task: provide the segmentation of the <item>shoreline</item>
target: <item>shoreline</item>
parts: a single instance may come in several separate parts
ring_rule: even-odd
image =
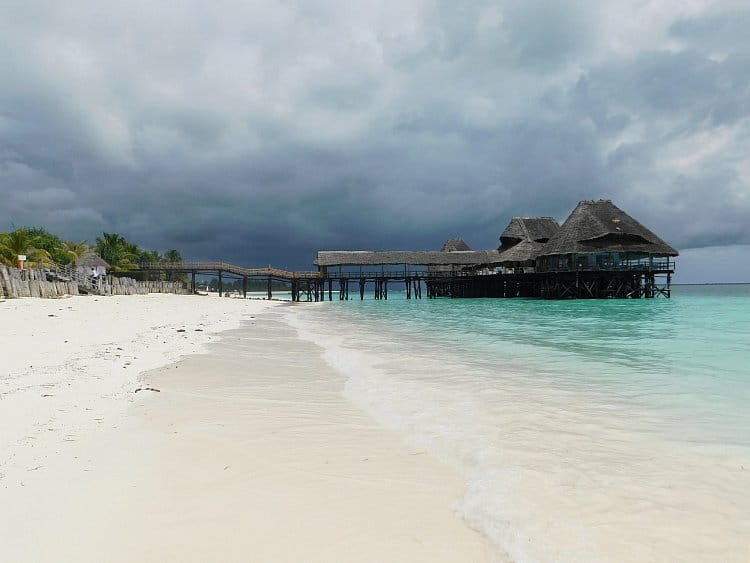
[[[0,493],[11,521],[2,523],[0,537],[11,560],[162,560],[171,561],[230,560],[293,561],[370,560],[489,561],[491,550],[485,537],[470,529],[453,508],[464,491],[460,474],[423,452],[405,444],[399,435],[383,428],[341,394],[345,378],[323,361],[319,347],[301,338],[273,305],[265,304],[243,327],[225,331],[202,353],[188,355],[169,365],[139,375],[138,383],[161,391],[133,394],[117,421],[72,445],[70,459],[56,454],[54,462],[30,475],[23,487],[9,487],[8,475],[0,481]]]

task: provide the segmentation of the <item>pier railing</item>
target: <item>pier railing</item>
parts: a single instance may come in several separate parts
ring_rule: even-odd
[[[630,263],[626,262],[613,264],[590,264],[585,266],[547,265],[543,272],[573,272],[577,271],[584,272],[633,271],[644,272],[663,273],[674,272],[675,268],[675,262],[671,260],[659,260],[659,261],[635,263],[635,262]],[[542,270],[536,270],[541,272]]]
[[[195,272],[226,272],[240,276],[247,277],[273,278],[281,280],[307,279],[320,278],[320,273],[311,271],[290,271],[270,266],[266,268],[247,268],[224,262],[151,262],[139,264],[140,271],[169,271],[186,273]]]

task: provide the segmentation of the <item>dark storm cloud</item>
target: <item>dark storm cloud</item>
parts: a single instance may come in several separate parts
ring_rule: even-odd
[[[179,9],[152,3],[5,3],[0,11],[0,230],[14,224],[42,224],[70,238],[93,238],[101,230],[117,231],[149,248],[180,247],[188,256],[309,267],[315,248],[438,248],[446,237],[460,235],[475,247],[491,248],[512,214],[546,214],[563,219],[580,198],[610,197],[680,248],[750,243],[750,167],[744,150],[749,140],[750,50],[743,34],[750,13],[739,4],[661,3],[520,2],[278,3],[229,1],[187,2]]]

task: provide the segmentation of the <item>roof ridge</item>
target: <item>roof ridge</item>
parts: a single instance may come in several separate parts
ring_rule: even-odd
[[[548,242],[542,255],[559,255],[579,252],[586,253],[607,251],[644,253],[676,256],[678,252],[644,225],[614,204],[611,200],[601,199],[597,200],[581,200],[565,221],[560,229]],[[627,240],[620,237],[615,240],[603,240],[599,243],[591,243],[597,239],[604,239],[607,235],[638,235],[643,241]]]

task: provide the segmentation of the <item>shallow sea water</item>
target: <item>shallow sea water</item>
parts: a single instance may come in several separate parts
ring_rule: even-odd
[[[347,376],[346,395],[384,425],[403,434],[405,439],[461,469],[467,479],[466,493],[456,508],[471,526],[488,536],[503,557],[516,561],[750,561],[750,285],[727,286],[675,286],[672,299],[548,301],[526,299],[408,300],[391,292],[389,301],[337,301],[298,308],[290,318],[324,349],[324,359]]]

